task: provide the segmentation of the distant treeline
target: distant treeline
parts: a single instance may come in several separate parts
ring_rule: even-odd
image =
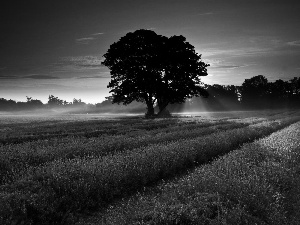
[[[216,111],[227,110],[260,109],[293,108],[300,108],[300,77],[295,77],[289,81],[277,80],[274,82],[269,82],[262,74],[248,79],[246,79],[241,86],[227,85],[219,85],[217,84],[204,86],[209,94],[209,98],[197,97],[189,99],[184,104],[172,104],[168,106],[168,110],[172,112],[191,111]],[[137,113],[141,113],[145,112],[145,104],[134,102],[126,106],[116,104],[112,104],[112,97],[107,97],[103,102],[95,104],[87,104],[79,99],[74,98],[72,102],[68,102],[52,95],[49,95],[48,101],[45,105],[39,100],[26,96],[27,100],[26,102],[19,102],[12,100],[7,100],[3,98],[0,98],[0,111],[32,110],[39,109],[48,109],[57,108],[85,112],[112,112],[117,113],[122,112]]]
[[[27,100],[26,102],[19,102],[9,99],[11,100],[3,99],[5,98],[0,98],[0,111],[7,111],[26,110],[49,109],[52,108],[70,108],[68,109],[75,108],[89,108],[95,106],[91,104],[87,104],[81,101],[81,99],[73,99],[73,102],[68,102],[64,100],[59,99],[59,98],[49,94],[48,101],[45,105],[41,100],[35,99],[31,97],[26,96]]]
[[[204,85],[209,94],[209,98],[200,98],[202,97],[193,98],[185,103],[184,106],[186,110],[191,109],[191,110],[196,109],[202,106],[205,109],[210,111],[227,110],[262,109],[292,108],[300,108],[300,77],[295,77],[287,82],[280,79],[270,83],[262,74],[248,79],[246,79],[241,86],[227,85]]]

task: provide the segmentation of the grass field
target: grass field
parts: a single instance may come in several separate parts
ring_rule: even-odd
[[[253,224],[298,224],[300,217],[295,213],[298,209],[298,185],[300,138],[300,111],[263,111],[203,113],[186,115],[177,115],[173,118],[149,120],[141,116],[91,115],[0,115],[0,224],[73,224],[77,222],[81,224]],[[91,213],[96,213],[91,217],[85,217]]]

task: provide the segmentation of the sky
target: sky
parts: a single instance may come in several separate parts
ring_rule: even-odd
[[[263,75],[271,82],[278,79],[287,80],[300,76],[300,1],[280,0],[161,0],[29,0],[11,0],[0,3],[0,98],[11,99],[18,101],[26,101],[26,96],[41,100],[46,104],[49,94],[70,102],[75,98],[91,104],[102,102],[110,94],[107,86],[110,80],[109,69],[101,65],[104,55],[112,44],[128,33],[140,29],[150,29],[161,35],[169,37],[175,35],[182,35],[194,46],[197,53],[202,54],[202,61],[209,64],[207,77],[203,77],[202,81],[207,84],[236,85],[241,85],[243,81],[257,75]]]

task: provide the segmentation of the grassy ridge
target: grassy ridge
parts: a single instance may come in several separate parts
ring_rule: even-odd
[[[33,124],[7,124],[2,128],[6,132],[0,132],[0,144],[13,144],[22,143],[30,141],[49,139],[55,138],[74,137],[72,136],[81,137],[97,137],[103,135],[116,135],[127,134],[131,130],[139,130],[144,131],[166,128],[173,125],[177,125],[177,120],[166,120],[161,123],[153,121],[149,121],[146,123],[141,119],[126,119],[122,120],[106,120],[66,122],[56,121],[40,122]]]
[[[247,124],[232,123],[226,122],[217,122],[215,123],[209,123],[199,124],[197,128],[193,123],[190,130],[185,123],[180,132],[173,126],[170,132],[153,130],[147,132],[136,136],[132,134],[113,136],[105,136],[100,138],[94,139],[71,138],[60,140],[30,142],[14,145],[8,145],[0,147],[0,157],[2,168],[0,168],[0,184],[4,184],[6,179],[7,181],[15,179],[19,172],[23,172],[27,167],[34,166],[38,166],[57,159],[69,159],[88,156],[101,157],[118,152],[132,149],[153,144],[175,141],[194,138],[198,136],[207,135],[219,131],[245,127]]]
[[[138,194],[117,204],[109,209],[103,214],[88,220],[82,220],[82,224],[113,224],[209,224],[286,224],[300,224],[300,193],[299,189],[300,181],[299,173],[300,163],[300,121],[263,139],[245,145],[240,149],[220,158],[209,165],[202,166],[186,176],[171,182],[165,183],[145,194]]]
[[[260,126],[247,127],[224,131],[217,132],[207,136],[186,140],[177,141],[169,143],[152,145],[99,158],[94,156],[88,157],[69,159],[71,160],[62,159],[47,163],[45,165],[34,168],[30,167],[22,179],[10,184],[0,186],[2,208],[0,213],[3,224],[15,221],[23,221],[35,223],[67,223],[73,220],[78,211],[88,210],[104,206],[119,197],[137,190],[145,186],[153,183],[161,179],[167,178],[198,164],[206,162],[219,155],[224,154],[244,143],[269,134],[300,119],[295,117],[271,123],[264,123]]]
[[[39,141],[43,140],[47,141],[51,140],[58,141],[62,139],[67,141],[68,139],[79,138],[85,139],[86,138],[97,138],[103,136],[119,136],[123,135],[126,136],[130,135],[139,136],[142,134],[147,134],[151,135],[160,132],[174,132],[180,130],[193,129],[201,127],[205,127],[212,126],[212,124],[218,125],[231,123],[229,121],[205,122],[190,121],[184,122],[177,119],[172,119],[157,121],[155,122],[147,120],[137,119],[126,119],[118,121],[114,120],[110,121],[110,120],[79,122],[52,123],[48,125],[48,123],[39,123],[34,125],[22,124],[23,125],[15,124],[11,127],[11,123],[0,130],[0,145],[15,144],[20,144],[28,142]]]
[[[189,126],[198,126],[199,122],[195,122],[195,120],[190,121],[187,117],[185,123],[178,123],[182,118],[179,120],[178,118],[158,120],[146,120],[134,117],[130,118],[117,118],[108,120],[106,119],[95,120],[91,120],[83,121],[85,118],[81,116],[73,118],[73,122],[69,115],[68,117],[49,117],[42,118],[31,117],[22,122],[22,117],[14,117],[9,119],[13,121],[5,122],[5,118],[0,117],[0,144],[13,144],[43,140],[58,139],[70,137],[84,137],[88,138],[97,137],[104,135],[126,135],[130,132],[139,133],[158,130],[162,132],[175,129],[182,128]],[[234,117],[241,119],[249,116],[256,116],[267,119],[274,119],[292,115],[296,113],[295,111],[277,111],[273,112],[267,111],[258,111],[260,112],[226,113],[218,113],[212,114],[220,117],[217,122],[222,122],[222,120],[226,123],[228,118],[232,119]],[[200,122],[200,125],[204,126],[210,123],[204,122]],[[223,114],[229,116],[224,118]],[[21,119],[21,123],[17,121]],[[200,121],[202,117],[199,117]]]

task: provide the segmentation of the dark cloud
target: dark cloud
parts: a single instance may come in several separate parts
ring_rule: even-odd
[[[197,16],[204,16],[213,15],[215,13],[209,12],[205,13],[201,13],[195,15]]]
[[[76,39],[76,42],[80,44],[90,44],[90,42],[91,42],[98,39],[99,36],[105,34],[103,33],[98,32],[100,33],[95,33],[90,35],[86,37]]]
[[[75,40],[80,42],[81,41],[88,41],[96,39],[93,37],[86,37],[84,38],[77,39]]]
[[[13,75],[1,75],[0,73],[0,79],[16,79],[21,78]]]
[[[291,46],[295,46],[300,47],[300,40],[296,40],[298,41],[293,41],[286,43]]]
[[[110,78],[110,76],[105,74],[103,75],[99,75],[91,76],[79,77],[76,79],[97,79]]]
[[[77,39],[76,38],[76,42],[80,44],[88,44],[92,41],[96,39],[95,37],[86,37]]]
[[[103,67],[102,65],[96,65],[82,64],[78,64],[77,66],[86,68],[95,69],[99,69]]]
[[[1,75],[0,73],[0,79],[61,79],[58,77],[47,75],[34,74],[22,76],[10,75]]]
[[[100,32],[98,33],[91,34],[94,36],[103,35],[105,33]]]
[[[32,79],[61,79],[58,77],[47,75],[27,75],[29,76],[25,76],[21,78]]]
[[[213,68],[224,69],[234,69],[238,68],[245,67],[245,65],[222,65],[218,66],[212,66]]]
[[[88,56],[69,57],[64,57],[61,59],[61,63],[65,65],[69,65],[83,68],[85,68],[97,69],[104,66],[100,65],[103,60],[104,59],[100,56],[92,56],[86,55]]]

